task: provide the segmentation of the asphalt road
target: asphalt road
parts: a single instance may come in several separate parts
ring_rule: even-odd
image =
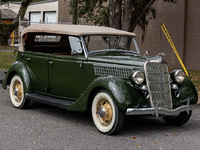
[[[0,84],[0,150],[39,150],[52,150],[56,149],[63,150],[78,150],[87,149],[95,150],[93,149],[108,150],[126,149],[135,150],[158,150],[162,149],[169,150],[200,150],[200,110],[194,110],[192,116],[188,123],[180,127],[167,126],[161,118],[137,117],[127,117],[123,129],[119,134],[112,136],[107,136],[102,134],[97,131],[94,125],[90,114],[81,112],[72,112],[46,105],[37,102],[33,102],[29,109],[22,110],[14,108],[11,103],[9,97],[8,90],[3,90]],[[0,70],[0,72],[0,79],[4,76]]]

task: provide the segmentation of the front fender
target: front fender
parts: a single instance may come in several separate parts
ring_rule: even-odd
[[[10,67],[7,73],[2,85],[3,89],[6,89],[6,86],[9,85],[12,78],[15,74],[17,74],[21,76],[22,78],[22,80],[24,84],[24,91],[25,93],[29,93],[33,92],[33,90],[31,84],[32,83],[31,80],[29,72],[28,71],[27,72],[28,68],[24,63],[20,61],[17,61],[13,63]]]
[[[172,94],[173,103],[173,107],[176,108],[182,105],[186,105],[189,99],[191,105],[192,104],[197,104],[198,100],[198,94],[195,87],[191,81],[187,78],[185,78],[185,79],[182,83],[178,84],[180,95],[178,98],[174,98],[176,97]]]
[[[142,101],[144,101],[144,99],[140,93],[134,88],[132,84],[122,79],[113,77],[114,76],[110,76],[106,77],[99,77],[92,82],[84,92],[81,97],[77,100],[77,102],[67,108],[70,110],[82,111],[86,110],[88,102],[89,98],[90,100],[90,94],[95,95],[97,91],[103,89],[107,90],[112,97],[117,106],[122,110],[126,110],[126,108],[137,105]],[[99,90],[94,90],[97,89]]]

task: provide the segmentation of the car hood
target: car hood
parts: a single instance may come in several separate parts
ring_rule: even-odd
[[[160,62],[161,60],[161,58],[159,57],[154,57],[144,56],[136,54],[114,54],[110,55],[93,55],[88,57],[89,62],[90,61],[93,61],[97,63],[107,63],[119,65],[133,66],[138,67],[142,67],[142,68],[144,67],[144,63],[147,61],[153,61]]]

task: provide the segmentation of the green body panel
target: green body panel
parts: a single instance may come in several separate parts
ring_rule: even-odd
[[[27,52],[25,51],[23,56],[21,57],[23,60],[26,65],[27,63],[27,65],[32,72],[33,76],[32,81],[33,79],[33,84],[35,91],[42,93],[49,94],[49,92],[48,87],[49,89],[48,82],[48,62],[49,54],[41,53],[31,52]]]
[[[51,58],[48,60],[54,64],[49,64],[49,84],[50,92],[52,96],[56,96],[63,97],[69,99],[76,99],[80,97],[81,93],[83,93],[86,88],[88,85],[87,66],[87,64],[85,60],[83,55],[70,56],[58,55],[51,55]]]
[[[15,74],[16,74],[20,75],[22,78],[22,80],[24,84],[24,92],[26,93],[30,93],[34,92],[34,90],[31,79],[32,78],[32,74],[30,72],[29,68],[24,63],[20,61],[17,61],[13,63],[10,67],[3,82],[2,86],[5,90],[6,89],[6,85],[9,85],[12,78]]]
[[[144,63],[149,60],[156,59],[155,57],[147,57],[135,55],[125,54],[118,54],[114,53],[110,54],[104,54],[92,55],[85,59],[85,57],[81,55],[67,56],[48,54],[28,52],[23,53],[19,52],[18,54],[17,61],[11,65],[5,78],[3,84],[4,90],[9,83],[13,75],[16,73],[23,77],[21,78],[25,84],[25,92],[28,93],[37,92],[53,96],[72,100],[76,100],[74,103],[68,106],[68,110],[79,111],[84,111],[91,106],[92,101],[95,95],[99,90],[104,89],[108,91],[119,108],[124,111],[128,108],[135,107],[149,107],[149,100],[145,99],[144,95],[140,90],[136,89],[135,85],[130,79],[132,71],[129,78],[120,78],[115,76],[115,73],[108,75],[104,71],[100,72],[101,74],[96,73],[94,67],[97,66],[104,66],[114,68],[123,68],[121,69],[127,68],[133,71],[138,70],[144,72]],[[186,78],[182,83],[178,84],[180,94],[180,98],[175,98],[173,91],[172,92],[173,107],[175,108],[186,103],[189,99],[191,104],[196,104],[198,99],[197,92],[194,86],[189,79]],[[53,62],[53,64],[49,64],[49,62]],[[27,60],[28,57],[31,60]],[[118,69],[116,69],[117,73]]]
[[[99,77],[94,80],[87,88],[83,94],[77,101],[77,102],[68,107],[69,110],[78,111],[82,111],[86,110],[88,102],[88,99],[90,102],[94,99],[90,99],[100,90],[104,89],[108,91],[112,97],[116,104],[120,109],[125,111],[127,107],[137,106],[141,101],[145,101],[144,97],[140,94],[140,92],[135,89],[132,84],[122,79],[116,78],[112,76],[107,76],[109,77]],[[91,93],[93,96],[91,97],[90,98]],[[93,89],[97,88],[96,89],[96,90]]]

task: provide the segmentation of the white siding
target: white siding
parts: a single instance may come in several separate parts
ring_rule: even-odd
[[[53,18],[57,21],[54,22],[57,22],[58,20],[58,1],[53,1],[49,2],[45,1],[43,1],[39,2],[31,3],[28,8],[26,12],[25,17],[29,20],[30,20],[29,16],[29,12],[41,12],[41,20],[42,22],[46,21],[44,20],[44,16],[42,16],[46,13],[44,12],[55,12],[55,17]]]

